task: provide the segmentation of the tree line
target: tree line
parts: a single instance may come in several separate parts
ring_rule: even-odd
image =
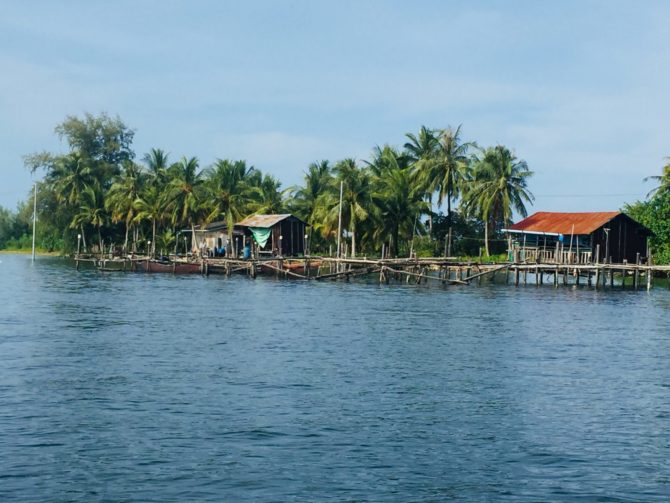
[[[369,160],[346,158],[336,162],[322,160],[307,166],[302,184],[283,189],[279,180],[242,160],[220,159],[204,167],[197,157],[184,157],[174,162],[163,149],[153,148],[138,161],[131,147],[135,132],[116,116],[86,114],[82,117],[68,116],[54,131],[69,146],[66,153],[37,152],[24,157],[25,166],[44,175],[37,185],[38,242],[42,248],[70,253],[79,245],[86,250],[105,249],[113,245],[129,251],[165,252],[174,248],[178,231],[225,220],[229,228],[246,216],[256,213],[291,213],[309,223],[310,247],[313,253],[326,252],[336,244],[341,202],[342,236],[350,254],[379,254],[383,246],[390,256],[407,255],[411,250],[426,255],[486,253],[505,251],[498,231],[511,223],[513,211],[524,217],[534,198],[527,185],[533,171],[508,148],[501,145],[486,148],[462,139],[461,127],[432,128],[422,127],[416,134],[406,133],[406,142],[400,149],[387,145],[375,147]],[[32,194],[15,215],[3,209],[0,216],[0,247],[7,245],[9,236],[20,244],[22,233],[27,234],[32,203]],[[446,213],[434,213],[434,204],[446,208]],[[3,232],[3,219],[14,222]]]
[[[644,181],[654,181],[658,185],[648,193],[646,200],[624,205],[623,212],[653,231],[649,243],[653,252],[654,262],[658,264],[670,264],[670,156],[662,169],[661,175],[648,176]]]

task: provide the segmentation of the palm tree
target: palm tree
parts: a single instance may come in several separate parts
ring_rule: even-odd
[[[373,177],[380,177],[384,175],[384,173],[391,171],[397,168],[404,169],[409,166],[411,160],[411,156],[405,155],[399,152],[394,148],[388,145],[384,145],[383,147],[376,146],[373,150],[372,161],[364,161]]]
[[[465,202],[466,210],[481,217],[484,222],[486,255],[489,256],[489,237],[490,231],[500,224],[507,226],[511,222],[513,210],[523,217],[527,217],[526,202],[532,204],[534,197],[527,187],[527,179],[534,174],[528,168],[525,161],[517,159],[513,153],[507,148],[501,145],[484,150],[475,162],[471,188],[465,193]]]
[[[397,167],[388,171],[382,176],[375,178],[374,183],[373,201],[375,208],[375,220],[376,228],[375,233],[378,240],[384,242],[389,238],[389,256],[396,256],[399,252],[400,236],[403,235],[411,238],[420,216],[430,211],[429,204],[425,201],[423,188],[417,183],[410,169]]]
[[[145,154],[142,160],[146,165],[153,181],[161,187],[164,187],[168,181],[168,176],[167,172],[170,165],[169,162],[167,153],[160,149],[152,148],[149,153]]]
[[[234,246],[233,234],[234,224],[249,212],[252,199],[252,184],[257,181],[256,173],[261,174],[252,167],[247,167],[246,162],[242,160],[238,161],[224,160],[219,159],[206,173],[208,198],[207,205],[208,216],[206,221],[213,221],[223,217],[226,221],[229,237],[229,245]],[[237,250],[231,250],[234,255]]]
[[[70,225],[71,228],[83,228],[83,224],[90,224],[97,228],[101,254],[103,251],[103,245],[101,229],[107,222],[108,216],[106,212],[102,190],[94,186],[86,186],[81,194],[81,200],[79,209],[75,215]]]
[[[169,182],[167,190],[171,212],[171,221],[174,226],[180,225],[190,227],[196,246],[198,245],[195,229],[196,221],[204,216],[205,212],[204,202],[205,198],[203,177],[198,171],[199,163],[196,157],[187,158],[183,157],[177,164],[172,166],[170,171],[174,178]]]
[[[284,209],[283,193],[280,190],[281,182],[269,174],[265,174],[256,186],[251,187],[250,193],[254,200],[249,207],[254,213],[277,214],[282,213]]]
[[[475,145],[469,142],[462,143],[460,138],[461,126],[459,125],[455,130],[450,127],[440,132],[439,149],[436,166],[437,174],[436,187],[438,191],[438,204],[442,204],[446,199],[447,205],[447,222],[448,226],[447,243],[447,255],[451,255],[451,248],[452,226],[453,222],[451,204],[456,199],[463,189],[463,184],[467,177],[467,171],[469,167],[468,151]]]
[[[158,186],[150,185],[145,187],[133,204],[135,215],[133,219],[133,223],[138,223],[146,220],[151,222],[152,232],[152,238],[150,254],[154,255],[156,244],[156,236],[157,224],[163,221],[168,210],[167,208],[165,194],[161,192]]]
[[[356,257],[356,244],[357,224],[367,218],[371,200],[370,197],[370,177],[366,171],[358,167],[355,159],[348,158],[338,162],[333,170],[336,176],[336,180],[342,183],[342,226],[345,227],[351,236],[351,256]],[[330,213],[331,221],[335,216],[339,217],[340,207],[340,202],[338,196],[337,204],[332,207]]]
[[[332,178],[330,165],[328,160],[323,160],[319,162],[314,162],[309,165],[304,177],[304,185],[294,190],[292,201],[292,205],[297,215],[305,220],[311,227],[314,223],[314,212],[316,208],[318,199],[323,193],[332,189]]]
[[[80,154],[74,152],[57,158],[51,168],[48,172],[46,178],[47,186],[52,189],[56,197],[56,201],[64,205],[68,214],[73,215],[69,210],[77,214],[82,201],[81,198],[84,191],[95,184],[95,180],[94,171],[91,166]],[[79,229],[82,236],[85,251],[87,248],[83,219]]]
[[[130,161],[126,161],[121,175],[117,177],[107,194],[105,202],[106,208],[111,213],[112,223],[123,221],[125,225],[124,251],[128,249],[128,235],[134,219],[136,210],[134,203],[140,196],[145,180],[145,176],[140,166]]]
[[[659,183],[659,186],[653,189],[647,194],[647,199],[656,195],[662,195],[670,192],[670,162],[668,162],[663,166],[662,171],[662,175],[649,176],[644,178],[644,181],[653,180]],[[670,156],[665,159],[670,161]]]
[[[409,141],[404,146],[412,173],[426,194],[425,196],[432,210],[432,203],[433,195],[436,191],[439,185],[438,158],[440,151],[440,138],[436,135],[436,131],[422,126],[417,136],[411,133],[405,134]],[[432,214],[429,214],[429,229],[432,230]]]

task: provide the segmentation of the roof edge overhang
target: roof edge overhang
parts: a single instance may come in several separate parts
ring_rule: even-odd
[[[563,234],[552,232],[532,231],[524,230],[506,229],[502,229],[502,232],[508,233],[521,234],[539,235],[550,236],[559,236]]]

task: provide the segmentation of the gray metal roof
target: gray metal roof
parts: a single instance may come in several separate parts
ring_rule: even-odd
[[[269,228],[286,219],[292,217],[300,221],[300,220],[290,214],[270,214],[266,215],[253,215],[246,218],[240,222],[235,225],[247,227],[252,227]]]

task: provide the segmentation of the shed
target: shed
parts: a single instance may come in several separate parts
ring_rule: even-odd
[[[260,214],[250,216],[235,225],[244,229],[246,235],[252,236],[258,253],[274,256],[295,256],[304,254],[306,247],[306,223],[300,219],[290,214]]]
[[[647,255],[647,238],[651,235],[651,231],[622,212],[612,211],[610,212],[537,212],[504,230],[512,241],[516,241],[516,249],[527,255],[535,255],[538,260],[549,260],[563,263],[608,262],[613,263],[634,262],[638,253],[643,257]]]
[[[228,227],[226,221],[216,221],[203,226],[195,226],[195,238],[191,245],[192,252],[198,252],[204,243],[204,247],[211,256],[221,256],[225,255],[232,256],[233,252],[233,243],[235,250],[241,250],[244,242],[244,231],[236,226],[234,226],[232,234],[234,241],[231,245],[231,236],[228,231]],[[191,229],[183,229],[181,233],[190,233]]]

